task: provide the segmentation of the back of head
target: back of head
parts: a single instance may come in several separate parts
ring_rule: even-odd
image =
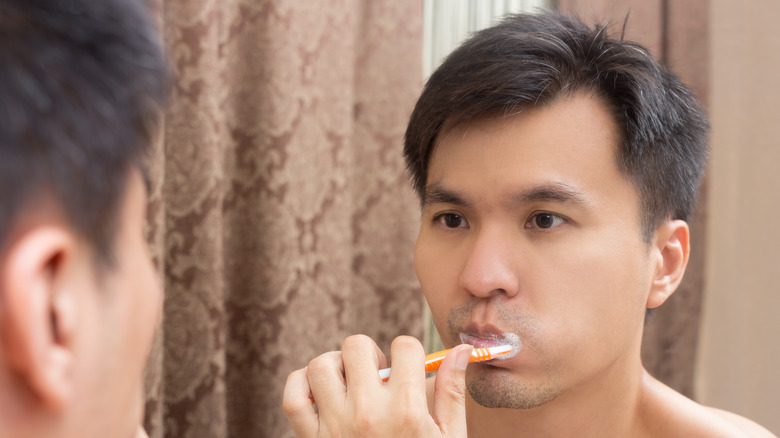
[[[616,160],[619,169],[637,189],[641,200],[643,235],[648,240],[656,226],[669,219],[688,219],[695,204],[696,191],[706,162],[708,123],[695,98],[685,86],[654,59],[648,51],[639,45],[610,37],[605,26],[589,27],[575,18],[551,11],[510,16],[496,26],[478,32],[453,52],[431,76],[414,110],[406,133],[404,155],[417,193],[423,199],[430,156],[443,130],[478,117],[515,115],[526,108],[541,106],[577,93],[589,93],[599,97],[611,111],[621,131]]]
[[[1,0],[0,5],[0,201],[0,250],[21,211],[44,195],[54,200],[76,232],[93,244],[102,261],[110,259],[112,242],[119,208],[129,170],[134,166],[140,166],[151,141],[167,88],[167,69],[158,35],[143,1],[113,0]]]

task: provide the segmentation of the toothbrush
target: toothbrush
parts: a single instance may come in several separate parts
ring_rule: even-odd
[[[513,347],[509,345],[498,345],[500,346],[489,347],[473,348],[469,363],[491,360],[511,352]],[[425,371],[426,373],[438,370],[445,357],[452,349],[447,349],[426,355],[425,359]],[[379,375],[383,382],[387,382],[390,376],[391,368],[379,369]],[[309,398],[313,404],[316,404],[314,398],[310,393]]]
[[[478,348],[474,346],[469,363],[491,360],[508,353],[512,351],[512,347],[508,345],[498,345],[500,346]],[[438,370],[438,369],[445,357],[452,349],[447,349],[429,354],[425,358],[425,371],[426,373]],[[382,380],[386,382],[389,378],[391,368],[379,369],[379,375]]]

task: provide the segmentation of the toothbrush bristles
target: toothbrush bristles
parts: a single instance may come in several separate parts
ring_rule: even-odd
[[[499,345],[501,346],[487,347],[475,347],[472,353],[476,360],[475,361],[479,362],[493,359],[493,358],[509,353],[512,349],[512,347],[508,345]]]

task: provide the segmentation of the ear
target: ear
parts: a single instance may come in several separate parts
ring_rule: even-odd
[[[27,231],[11,242],[0,264],[0,292],[3,304],[0,308],[0,354],[6,356],[11,370],[23,386],[28,388],[35,397],[50,409],[60,410],[71,395],[71,383],[73,359],[72,342],[74,324],[77,318],[73,294],[68,292],[66,266],[74,257],[77,241],[67,228],[39,225]]]
[[[661,305],[672,295],[679,285],[683,277],[688,261],[690,252],[689,239],[689,229],[687,223],[681,220],[672,220],[661,226],[655,233],[653,250],[658,254],[653,281],[646,305],[647,308],[655,308]]]

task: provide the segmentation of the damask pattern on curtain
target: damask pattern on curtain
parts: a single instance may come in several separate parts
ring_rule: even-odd
[[[412,267],[412,250],[420,216],[403,167],[401,148],[406,122],[421,88],[422,0],[161,0],[160,21],[177,80],[152,168],[148,235],[166,293],[163,321],[149,361],[145,425],[152,438],[292,437],[281,409],[281,395],[287,374],[322,352],[337,349],[345,336],[361,332],[373,337],[384,351],[399,333],[422,337],[422,297]],[[558,8],[620,19],[633,10],[626,35],[650,46],[706,100],[706,59],[701,60],[707,0],[684,2],[624,0],[557,0]],[[700,255],[706,221],[701,206],[693,220],[694,251],[682,289],[649,320],[642,354],[650,372],[689,396],[692,391],[693,363],[701,301],[703,263]]]
[[[147,380],[146,427],[152,437],[292,437],[280,407],[286,375],[320,353],[338,348],[349,334],[364,333],[377,340],[386,352],[393,337],[404,334],[422,337],[422,297],[413,271],[412,252],[420,215],[402,163],[401,148],[406,122],[421,88],[422,8],[421,0],[331,0],[327,1],[271,0],[163,0],[161,9],[164,37],[177,78],[156,157],[153,161],[148,234],[166,292],[162,325],[151,356]]]

